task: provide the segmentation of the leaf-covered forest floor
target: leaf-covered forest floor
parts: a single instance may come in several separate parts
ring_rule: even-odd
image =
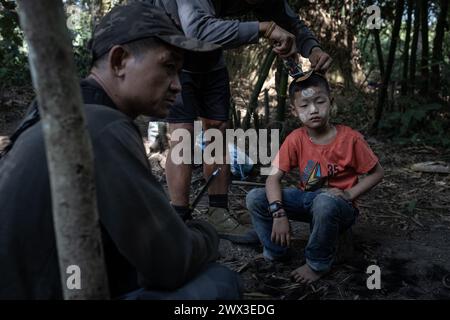
[[[292,222],[294,239],[292,247],[293,259],[288,263],[271,264],[255,258],[263,249],[259,246],[239,246],[222,239],[220,247],[221,256],[220,261],[242,275],[246,299],[450,299],[450,174],[422,173],[411,170],[411,164],[427,161],[443,161],[450,162],[450,151],[424,145],[420,146],[397,145],[371,137],[365,136],[378,157],[385,170],[384,181],[360,200],[360,215],[352,231],[353,254],[337,261],[330,273],[314,284],[309,286],[297,284],[289,278],[290,272],[304,263],[304,250],[309,234],[308,224]],[[33,94],[29,88],[4,90],[0,98],[0,137],[9,135],[22,117]],[[252,186],[231,185],[229,196],[231,209],[235,212],[245,211],[245,197]],[[365,286],[368,276],[366,272],[367,266],[377,264],[381,270],[381,290],[370,290]],[[201,168],[197,167],[194,171],[191,195],[195,195],[203,184]],[[204,219],[207,208],[207,199],[205,195],[194,215],[198,218]],[[284,186],[296,186],[298,179],[298,173],[291,173],[285,177]],[[162,183],[166,184],[163,169],[156,165],[154,169]],[[248,180],[263,183],[264,179],[255,171]],[[140,119],[140,127],[145,132],[145,119]]]
[[[254,247],[234,245],[226,240],[221,240],[221,257],[220,261],[241,274],[245,284],[245,298],[250,299],[450,299],[450,176],[430,173],[420,173],[412,171],[409,167],[414,163],[445,158],[449,161],[450,153],[427,147],[402,147],[394,146],[372,139],[368,139],[371,146],[379,157],[385,171],[384,181],[360,200],[360,215],[352,231],[352,241],[343,245],[353,244],[352,255],[348,255],[337,262],[330,273],[311,286],[297,284],[289,278],[290,272],[304,263],[304,250],[309,234],[309,225],[299,222],[292,222],[294,241],[292,246],[293,258],[289,263],[281,263],[271,264],[255,257],[263,251],[259,246]],[[232,185],[229,195],[230,203],[233,212],[245,211],[245,196],[252,187]],[[381,268],[381,290],[368,290],[366,284],[369,274],[366,274],[367,267],[374,264]],[[201,168],[197,168],[194,175],[191,194],[195,194],[203,184]],[[296,186],[299,174],[288,174],[284,182],[284,186]],[[200,218],[204,218],[207,207],[206,195],[195,213]],[[254,176],[248,180],[264,182],[263,177]]]

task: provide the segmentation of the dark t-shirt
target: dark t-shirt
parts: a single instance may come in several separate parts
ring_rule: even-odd
[[[94,81],[82,82],[83,95],[86,102],[101,102],[105,105],[89,104],[85,105],[85,113],[94,153],[97,198],[108,277],[112,298],[141,287],[169,290],[179,287],[217,257],[218,238],[214,228],[205,222],[196,221],[187,226],[173,210],[163,189],[151,172],[142,141],[136,126],[130,118],[115,108],[112,102]],[[20,134],[11,150],[0,161],[0,299],[55,299],[62,298],[61,284],[53,225],[50,186],[41,123],[37,123]]]

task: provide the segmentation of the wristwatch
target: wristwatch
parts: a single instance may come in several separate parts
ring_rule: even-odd
[[[283,205],[281,201],[277,200],[269,204],[268,209],[269,213],[273,215],[273,214],[281,209],[283,209]]]

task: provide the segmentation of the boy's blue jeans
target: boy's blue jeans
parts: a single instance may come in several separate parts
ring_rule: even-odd
[[[334,260],[335,253],[338,236],[353,225],[358,214],[358,210],[353,207],[351,203],[339,197],[330,194],[324,191],[306,192],[296,188],[287,188],[282,190],[282,199],[284,208],[289,219],[301,221],[310,223],[310,227],[311,233],[305,251],[306,263],[314,270],[318,272],[324,272],[329,270]],[[288,248],[276,244],[271,241],[271,236],[273,221],[272,217],[268,211],[268,202],[264,188],[252,189],[247,196],[246,201],[247,207],[251,215],[254,227],[264,247],[263,256],[270,260],[278,260],[287,254]]]

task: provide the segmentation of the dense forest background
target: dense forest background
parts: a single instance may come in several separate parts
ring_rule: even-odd
[[[450,44],[448,0],[358,1],[345,0],[311,1],[289,0],[290,4],[300,15],[320,39],[323,48],[335,59],[329,74],[335,93],[335,110],[336,121],[343,121],[366,133],[376,134],[395,143],[410,144],[423,144],[450,147],[450,137],[448,133],[450,125]],[[228,51],[226,56],[232,78],[233,96],[233,126],[258,126],[276,123],[283,128],[289,113],[286,92],[287,76],[278,60],[270,52],[269,43],[258,44]],[[28,97],[32,92],[27,57],[27,49],[19,24],[15,1],[0,0],[0,114],[25,101],[18,96]],[[115,5],[126,2],[126,0],[66,0],[67,24],[72,34],[74,53],[80,77],[86,76],[90,63],[90,58],[86,46],[96,21]],[[378,12],[380,20],[376,20]],[[253,19],[249,16],[243,19]]]

